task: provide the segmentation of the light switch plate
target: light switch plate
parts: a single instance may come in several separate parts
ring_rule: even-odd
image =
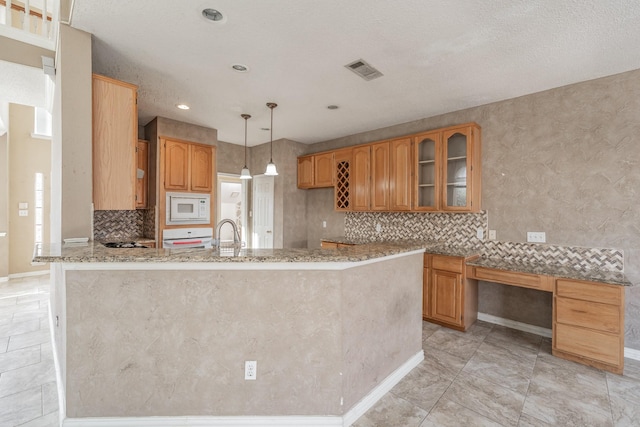
[[[19,211],[19,215],[20,217],[24,217],[28,216],[28,210],[24,209],[20,209]]]
[[[26,202],[20,202],[19,205],[19,209],[22,210],[28,209],[28,203]]]
[[[496,234],[496,230],[489,230],[489,240],[496,240],[497,236]]]
[[[478,239],[483,240],[484,236],[483,228],[482,227],[478,227],[477,230],[476,235]]]

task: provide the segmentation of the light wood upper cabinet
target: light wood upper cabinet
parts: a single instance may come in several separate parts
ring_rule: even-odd
[[[370,146],[356,146],[352,152],[352,173],[350,180],[352,210],[357,211],[370,211]]]
[[[337,150],[334,154],[334,207],[336,211],[351,211],[351,191],[350,178],[352,166],[352,148]]]
[[[148,141],[142,140],[138,140],[136,146],[136,161],[137,165],[136,178],[136,209],[147,208],[149,170],[148,165]],[[142,178],[138,177],[142,173]]]
[[[374,211],[388,211],[390,206],[389,195],[390,151],[389,146],[389,142],[382,142],[371,145],[371,203],[370,208]]]
[[[165,148],[165,164],[164,185],[165,189],[175,191],[188,191],[189,187],[189,144],[185,142],[169,140],[164,141]]]
[[[333,186],[334,153],[332,152],[318,154],[313,156],[314,162],[314,188],[331,187]]]
[[[212,147],[200,145],[190,145],[191,157],[191,167],[190,171],[191,185],[191,191],[200,192],[210,192],[212,188],[213,176],[213,164]]]
[[[93,201],[95,210],[132,210],[136,208],[135,194],[136,190],[136,158],[135,153],[137,137],[137,86],[98,75],[94,73],[92,81],[92,99],[93,135],[92,139],[93,163]]]
[[[314,174],[313,172],[314,162],[312,154],[311,156],[302,156],[298,158],[298,168],[297,166],[298,175],[297,173],[298,188],[305,189],[312,188],[314,181]]]
[[[414,210],[425,211],[443,211],[476,212],[480,210],[481,184],[481,172],[480,129],[478,125],[472,123],[420,134],[414,136],[414,159],[415,164],[414,181]]]
[[[411,138],[403,138],[390,141],[390,210],[395,211],[409,211],[412,207],[412,194],[411,190],[413,157],[412,148],[412,142]]]
[[[298,157],[298,188],[305,189],[331,187],[333,186],[334,170],[334,152],[328,152]]]
[[[164,186],[165,190],[174,191],[189,191],[196,192],[211,193],[213,188],[214,162],[215,160],[212,146],[168,139],[162,138],[162,142],[164,150]]]

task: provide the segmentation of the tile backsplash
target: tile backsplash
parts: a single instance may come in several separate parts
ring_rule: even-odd
[[[624,256],[623,251],[616,249],[593,248],[514,242],[493,241],[485,240],[488,234],[488,216],[486,210],[478,213],[402,213],[348,212],[345,217],[345,237],[355,239],[370,241],[417,239],[445,242],[450,245],[465,247],[479,247],[484,256],[526,263],[544,263],[572,267],[579,270],[603,270],[624,272]],[[484,240],[477,237],[478,229],[482,230]]]
[[[93,236],[94,240],[102,241],[116,239],[129,239],[139,237],[147,237],[154,238],[155,230],[155,208],[143,210],[102,210],[94,211],[94,216]]]

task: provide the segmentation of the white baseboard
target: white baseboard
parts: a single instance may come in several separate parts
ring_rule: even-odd
[[[9,277],[7,276],[3,276],[5,277],[0,277],[0,282],[5,282],[9,281]]]
[[[193,416],[177,417],[112,417],[90,418],[65,418],[62,423],[62,427],[201,427],[285,427],[289,426],[296,427],[348,427],[373,406],[407,374],[424,359],[424,352],[421,350],[393,372],[343,416],[243,416],[197,417]]]
[[[258,426],[271,427],[287,426],[296,427],[325,427],[329,426],[342,427],[342,417],[336,416],[319,417],[315,416],[280,416],[247,416],[205,417],[185,416],[183,417],[137,417],[67,418],[62,422],[62,427],[232,427],[254,427]]]
[[[552,330],[524,323],[502,318],[484,313],[478,313],[478,319],[486,322],[495,324],[526,332],[532,333],[538,335],[549,338],[553,337],[552,336]]]
[[[511,320],[502,318],[484,313],[478,313],[478,319],[486,322],[500,325],[523,331],[532,333],[550,338],[552,337],[552,330]],[[626,358],[640,361],[640,350],[624,347],[624,357]]]
[[[627,358],[640,361],[640,350],[625,347],[624,352],[624,357]]]
[[[388,376],[384,380],[362,399],[349,410],[342,418],[344,427],[348,427],[352,424],[372,407],[388,392],[410,372],[414,368],[424,360],[424,351],[421,350],[413,356]]]
[[[45,269],[47,270],[35,271],[31,272],[19,273],[9,274],[8,278],[10,279],[19,278],[30,277],[35,276],[46,275],[50,273],[50,269]]]

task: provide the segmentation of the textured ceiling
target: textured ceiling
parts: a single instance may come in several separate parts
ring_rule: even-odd
[[[42,69],[0,60],[0,102],[14,103],[39,107],[47,107],[45,79],[47,79]]]
[[[139,121],[143,125],[157,115],[218,129],[219,140],[242,144],[244,139],[244,121],[239,115],[246,112],[254,117],[248,121],[250,146],[268,141],[270,133],[259,128],[269,127],[269,110],[264,104],[272,100],[280,105],[274,112],[274,139],[287,138],[305,143],[312,143],[528,94],[573,83],[640,68],[640,3],[636,0],[509,0],[407,0],[390,2],[386,0],[207,0],[142,0],[132,1],[75,0],[71,25],[93,34],[94,71],[139,85]],[[343,66],[362,57],[385,75],[368,83]],[[201,16],[202,8],[215,8],[225,14],[225,23],[212,23]],[[241,74],[230,68],[235,63],[248,65],[251,71]],[[175,109],[178,102],[192,106],[188,112]],[[339,105],[339,110],[327,110],[329,104]]]

